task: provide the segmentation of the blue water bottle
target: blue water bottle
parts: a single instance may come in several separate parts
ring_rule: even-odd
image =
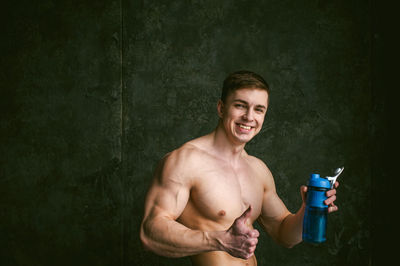
[[[305,213],[303,223],[303,230],[302,237],[305,242],[314,243],[321,243],[326,241],[327,218],[327,214],[328,206],[323,203],[327,198],[326,193],[331,187],[331,182],[325,178],[321,178],[319,174],[311,174],[308,185]]]

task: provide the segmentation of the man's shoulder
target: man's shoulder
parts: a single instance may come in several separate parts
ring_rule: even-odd
[[[184,157],[189,154],[193,152],[193,147],[190,146],[186,143],[181,146],[173,150],[167,154],[166,153],[166,157],[171,158],[177,158]]]
[[[189,141],[178,148],[170,152],[164,156],[163,160],[165,163],[172,164],[176,167],[183,166],[186,168],[191,166],[191,165],[199,162],[199,160],[204,159],[207,155],[207,154],[204,149],[195,144],[197,142]]]
[[[264,161],[254,156],[248,155],[248,161],[252,168],[258,175],[261,179],[268,182],[269,183],[273,178],[272,174],[268,167]]]
[[[251,165],[254,168],[265,171],[269,169],[268,168],[264,161],[256,157],[251,155],[247,155],[247,160]]]
[[[204,160],[204,152],[196,146],[189,142],[174,150],[166,154],[160,161],[156,171],[156,176],[162,180],[166,181],[171,180],[176,183],[178,182],[185,183],[189,184],[193,178],[198,172],[199,166]]]

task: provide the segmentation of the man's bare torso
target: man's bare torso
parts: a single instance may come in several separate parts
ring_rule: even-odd
[[[301,188],[303,203],[297,214],[290,213],[276,192],[274,180],[271,173],[263,162],[256,158],[248,155],[244,149],[245,145],[260,132],[268,105],[268,90],[261,78],[245,72],[238,72],[228,79],[228,89],[231,83],[242,86],[240,82],[248,82],[247,78],[263,83],[262,87],[254,87],[254,83],[248,84],[252,87],[238,87],[218,101],[217,108],[219,119],[217,128],[210,134],[189,142],[170,153],[161,161],[155,172],[153,181],[146,196],[144,215],[140,230],[140,237],[144,248],[162,256],[173,257],[191,256],[193,264],[210,266],[215,265],[257,265],[254,253],[258,242],[259,232],[251,226],[257,218],[262,229],[266,232],[277,242],[287,247],[291,247],[301,242],[302,223],[305,207],[304,203],[306,187]],[[334,204],[336,191],[331,189],[325,204]]]
[[[209,143],[210,136],[206,136],[190,142],[181,147],[177,152],[184,152],[188,159],[188,174],[192,179],[192,185],[188,202],[178,221],[189,228],[205,231],[219,231],[226,230],[233,224],[234,220],[238,217],[251,205],[253,210],[247,225],[251,228],[253,223],[258,217],[261,211],[261,205],[265,187],[263,172],[259,160],[246,154],[244,150],[238,162],[233,167],[232,163],[215,155]],[[192,261],[194,265],[205,265],[209,266],[216,265],[257,265],[256,261],[254,256],[248,260],[244,260],[230,256],[227,252],[215,251],[200,254],[192,257]]]

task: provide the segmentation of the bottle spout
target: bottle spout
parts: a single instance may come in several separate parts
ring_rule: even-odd
[[[336,181],[336,180],[340,174],[341,174],[344,169],[344,167],[340,167],[342,168],[337,168],[335,171],[335,175],[333,176],[329,176],[325,177],[331,182],[331,187],[332,189],[334,185]]]

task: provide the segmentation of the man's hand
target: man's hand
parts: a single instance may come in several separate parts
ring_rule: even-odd
[[[326,192],[326,196],[328,197],[324,202],[325,204],[329,206],[328,209],[328,213],[334,212],[338,210],[338,206],[334,204],[334,202],[336,199],[336,189],[339,185],[339,183],[337,180],[334,185],[334,188]],[[301,186],[301,188],[300,189],[303,202],[305,205],[306,200],[307,186]]]
[[[230,228],[226,231],[221,240],[222,249],[227,252],[232,256],[244,259],[248,259],[253,256],[258,242],[259,232],[255,229],[250,229],[246,224],[246,222],[251,215],[252,206],[249,207],[241,216],[236,219]]]
[[[326,197],[327,195],[328,199],[324,201],[325,204],[329,206],[328,209],[328,213],[334,212],[338,210],[338,206],[334,204],[334,202],[336,199],[336,189],[339,185],[338,181],[336,181],[334,185],[334,188],[326,192]]]

